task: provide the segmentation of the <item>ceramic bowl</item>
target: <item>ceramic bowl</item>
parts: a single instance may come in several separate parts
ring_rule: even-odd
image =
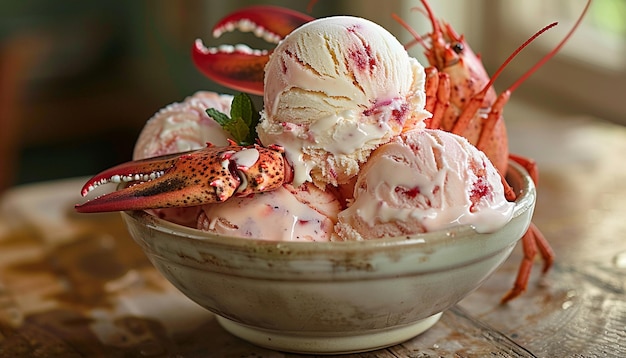
[[[126,212],[122,214],[130,233],[157,269],[186,296],[217,315],[217,320],[229,332],[255,344],[278,350],[301,353],[346,353],[372,350],[396,344],[420,334],[436,323],[443,312],[477,288],[509,255],[529,226],[536,198],[535,188],[527,172],[515,163],[511,163],[507,179],[519,195],[512,220],[498,231],[481,235],[468,225],[446,231],[358,242],[275,242],[220,236],[166,222],[143,211]]]

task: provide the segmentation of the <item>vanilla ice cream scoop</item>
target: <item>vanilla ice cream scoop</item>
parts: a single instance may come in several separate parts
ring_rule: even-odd
[[[293,31],[274,50],[265,69],[264,109],[261,122],[257,129],[261,142],[266,145],[277,144],[285,147],[287,158],[294,167],[294,186],[310,180],[319,185],[345,183],[358,172],[359,164],[366,161],[371,151],[407,128],[418,127],[429,114],[424,109],[425,102],[424,85],[425,77],[423,68],[416,59],[410,57],[400,42],[381,26],[359,17],[337,16],[314,20]]]
[[[491,232],[500,228],[510,220],[513,214],[514,204],[505,199],[504,189],[499,173],[483,152],[479,151],[464,138],[442,130],[413,130],[404,133],[374,151],[360,172],[356,182],[353,203],[338,215],[337,231],[344,240],[357,240],[406,235],[445,229],[460,225],[472,225],[479,232]]]

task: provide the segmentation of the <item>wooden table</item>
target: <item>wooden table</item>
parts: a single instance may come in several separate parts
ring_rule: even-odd
[[[403,344],[374,352],[351,355],[355,357],[409,357],[470,356],[555,357],[563,356],[594,357],[626,357],[626,185],[626,129],[595,120],[583,118],[544,119],[530,114],[509,124],[512,149],[537,159],[541,170],[538,201],[534,220],[551,242],[557,254],[556,266],[546,277],[539,276],[540,262],[536,265],[526,294],[507,305],[499,305],[499,299],[512,283],[521,257],[521,246],[481,287],[443,315],[441,320],[429,331]],[[2,196],[0,218],[0,357],[34,356],[69,357],[91,356],[124,357],[168,356],[173,357],[293,357],[297,355],[272,351],[257,347],[230,335],[219,326],[214,316],[185,298],[157,273],[127,233],[118,214],[79,215],[73,212],[73,204],[82,200],[78,195],[84,177],[15,188]]]

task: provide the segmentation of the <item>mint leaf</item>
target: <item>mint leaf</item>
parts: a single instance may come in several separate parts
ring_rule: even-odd
[[[207,110],[206,108],[206,113],[211,117],[219,124],[223,127],[229,123],[231,119],[227,115],[222,112],[219,111],[214,108],[208,108]]]
[[[241,93],[234,97],[231,106],[231,118],[237,121],[242,120],[249,130],[244,141],[247,145],[254,143],[258,137],[256,129],[260,119],[260,114],[255,108],[251,99],[247,94]]]
[[[240,93],[234,97],[231,106],[230,117],[227,115],[213,108],[206,109],[206,113],[214,119],[226,131],[230,134],[238,145],[250,145],[254,143],[258,136],[256,131],[256,127],[260,119],[260,114],[256,110],[250,98],[247,94]]]
[[[239,118],[243,120],[249,126],[252,117],[253,105],[251,101],[250,97],[244,94],[239,94],[234,97],[231,106],[230,116],[234,119]]]
[[[216,110],[211,108],[212,109],[207,109],[207,114],[212,117],[221,125],[223,129],[231,135],[235,142],[239,145],[248,145],[247,140],[250,130],[246,124],[240,119],[227,117],[229,116]]]

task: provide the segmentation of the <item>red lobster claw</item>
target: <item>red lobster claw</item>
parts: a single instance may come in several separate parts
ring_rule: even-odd
[[[197,68],[210,79],[229,88],[248,93],[259,95],[263,95],[263,86],[264,68],[269,59],[269,51],[254,50],[245,45],[229,46],[221,46],[217,48],[206,48],[200,39],[196,40],[192,49],[192,59]],[[236,29],[246,32],[253,32],[267,41],[276,44],[294,29],[303,24],[314,19],[305,14],[285,8],[273,6],[252,6],[241,9],[230,14],[217,23],[213,29],[213,36],[218,38],[225,32],[230,32]]]
[[[200,150],[163,156],[124,163],[104,171],[92,178],[84,185],[81,193],[84,196],[96,187],[109,182],[139,182],[129,186],[75,206],[78,212],[97,212],[192,206],[220,202],[226,200],[232,196],[244,196],[265,191],[274,190],[292,178],[291,169],[284,160],[282,147],[275,146],[263,147],[257,145],[244,147],[231,145],[226,147],[218,147],[210,146]]]

